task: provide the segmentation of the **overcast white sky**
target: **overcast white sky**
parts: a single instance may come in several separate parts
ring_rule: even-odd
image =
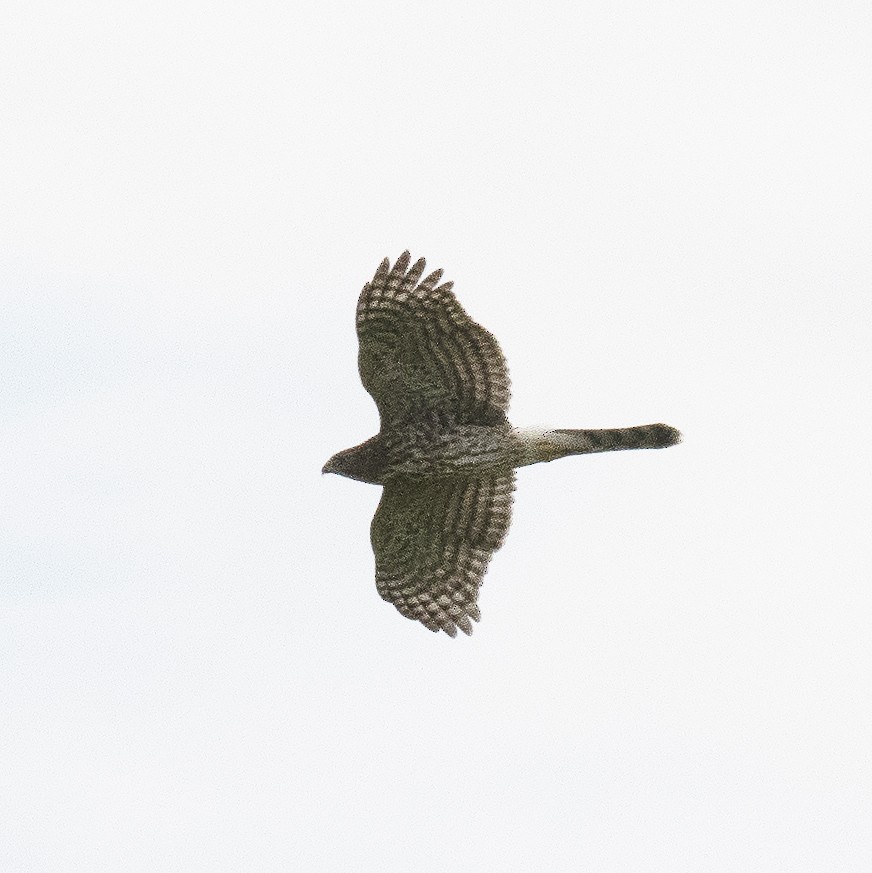
[[[870,375],[872,371],[872,13],[867,3],[139,3],[9,1],[0,19],[0,872],[589,870],[594,871],[865,871],[872,869]],[[445,270],[465,308],[501,340],[513,376],[513,424],[603,427],[666,421],[686,434],[676,449],[566,459],[519,472],[513,529],[486,576],[475,635],[452,640],[404,619],[376,595],[368,531],[380,489],[319,473],[326,457],[375,433],[377,411],[357,380],[353,315],[357,294],[382,258],[408,249]]]

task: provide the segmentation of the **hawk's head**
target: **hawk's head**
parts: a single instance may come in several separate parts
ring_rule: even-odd
[[[385,466],[385,460],[381,447],[376,443],[377,438],[373,438],[358,446],[338,452],[329,459],[322,469],[322,473],[333,473],[357,480],[374,484],[383,484],[382,474]]]

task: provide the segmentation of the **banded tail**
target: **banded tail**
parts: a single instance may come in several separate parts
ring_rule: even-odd
[[[655,449],[668,447],[681,442],[681,434],[676,428],[660,423],[623,428],[605,429],[560,429],[541,431],[526,436],[525,447],[530,458],[526,463],[549,461],[572,455],[634,449]]]

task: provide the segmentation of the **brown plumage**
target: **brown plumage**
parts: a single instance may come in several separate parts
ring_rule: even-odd
[[[670,446],[680,441],[680,432],[664,424],[602,430],[517,430],[506,419],[510,388],[507,365],[496,339],[467,315],[454,296],[451,281],[439,285],[442,269],[420,281],[426,263],[422,257],[409,268],[410,256],[406,250],[391,268],[386,258],[360,294],[357,309],[360,378],[375,401],[382,419],[379,434],[362,444],[335,454],[322,470],[385,487],[371,527],[378,593],[406,616],[455,637],[458,627],[469,635],[480,614],[477,604],[478,590],[492,554],[501,545],[510,524],[514,468],[576,454]]]

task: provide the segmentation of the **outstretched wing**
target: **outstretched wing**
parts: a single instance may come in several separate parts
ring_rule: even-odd
[[[467,316],[452,292],[452,281],[437,286],[443,270],[436,270],[419,283],[426,262],[422,257],[409,269],[410,254],[406,250],[391,268],[387,258],[382,262],[371,282],[364,286],[359,298],[356,318],[359,341],[359,369],[362,382],[377,404],[384,430],[424,416],[445,415],[463,423],[493,425],[504,423],[511,388],[506,363],[495,337]]]
[[[454,637],[458,628],[470,635],[472,631],[471,619],[481,619],[477,603],[478,590],[492,554],[502,543],[510,525],[514,477],[512,473],[480,478],[429,480],[402,477],[391,479],[385,487],[371,526],[371,540],[376,562],[376,583],[379,594],[408,618],[418,620],[435,633],[442,630]]]

